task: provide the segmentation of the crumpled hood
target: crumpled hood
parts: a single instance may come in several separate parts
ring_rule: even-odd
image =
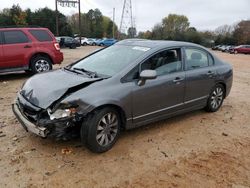
[[[90,84],[96,81],[101,80],[101,78],[90,78],[79,75],[63,70],[59,69],[61,70],[58,70],[46,73],[38,74],[34,76],[27,80],[22,89],[20,93],[23,96],[31,103],[36,106],[41,108],[46,109],[53,103],[57,100],[59,99],[70,89],[77,86],[83,86],[79,88],[81,88],[85,87]]]

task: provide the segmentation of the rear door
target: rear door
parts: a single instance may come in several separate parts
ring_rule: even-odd
[[[4,61],[4,65],[3,65],[5,68],[22,67],[26,65],[28,65],[28,57],[30,53],[32,50],[32,45],[31,41],[25,33],[21,30],[8,30],[2,32],[4,43],[3,47]]]
[[[214,86],[215,82],[214,80],[217,73],[214,64],[212,56],[209,53],[202,49],[190,47],[191,48],[184,48],[185,56],[185,63],[186,79],[185,96],[185,100],[184,100],[187,106],[190,106],[199,105],[206,102],[211,90]]]

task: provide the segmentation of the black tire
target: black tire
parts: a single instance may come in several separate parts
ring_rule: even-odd
[[[76,49],[76,44],[72,44],[70,47],[70,49]]]
[[[217,84],[212,90],[209,96],[205,110],[209,112],[215,112],[219,110],[223,103],[225,96],[225,89],[223,85],[219,84]]]
[[[93,152],[98,153],[102,153],[107,151],[111,149],[118,139],[119,135],[120,135],[121,119],[119,113],[113,108],[108,107],[96,111],[87,117],[87,118],[82,125],[81,130],[81,139],[82,141],[87,147],[89,149]],[[102,122],[103,118],[108,122],[110,118],[108,120],[107,118],[108,114],[111,114],[115,116],[115,122],[110,123],[110,125],[115,125],[117,122],[117,126],[112,126],[114,128],[108,127],[110,128],[104,128],[101,130],[99,126],[100,125],[101,127],[105,127],[105,125],[103,121]],[[107,136],[108,141],[106,144],[106,134]],[[110,133],[110,135],[108,135],[105,131]],[[101,141],[104,142],[101,146]],[[116,131],[115,132],[115,127],[116,127]],[[99,141],[98,139],[99,136]],[[104,141],[103,139],[104,136]]]
[[[44,56],[37,56],[32,58],[30,64],[31,72],[34,74],[44,72],[51,70],[52,70],[52,63],[50,59]],[[40,67],[39,69],[39,65],[40,63]]]

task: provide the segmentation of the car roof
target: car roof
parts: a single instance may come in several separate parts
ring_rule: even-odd
[[[137,39],[125,39],[127,40],[123,40],[115,44],[122,45],[135,46],[139,46],[151,48],[171,47],[176,46],[189,46],[200,47],[204,48],[202,46],[192,43],[179,41],[175,41],[161,40],[155,40]]]
[[[47,28],[39,27],[0,27],[0,30],[49,30]]]

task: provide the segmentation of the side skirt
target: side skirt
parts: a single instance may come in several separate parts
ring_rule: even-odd
[[[133,123],[132,120],[127,120],[127,124],[126,129],[127,130],[143,126],[148,124],[153,123],[170,118],[174,117],[175,116],[187,113],[193,111],[202,109],[206,106],[203,103],[201,104],[192,106],[185,108],[182,109],[171,113],[166,114],[166,115],[153,118],[142,121],[137,123]]]
[[[6,68],[0,68],[0,73],[11,72],[22,71],[27,70],[30,68],[27,66],[22,66],[24,67],[20,67]]]

